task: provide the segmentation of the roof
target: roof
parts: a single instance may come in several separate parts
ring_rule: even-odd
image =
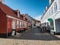
[[[8,6],[0,2],[0,9],[7,15],[12,16],[18,18],[17,14],[19,10],[14,10],[12,9]],[[23,20],[24,17],[26,17],[22,14],[21,13],[19,19]],[[20,12],[19,11],[19,13],[20,13]],[[26,18],[26,20],[27,20],[27,19]]]
[[[42,16],[41,19],[42,19],[51,6],[54,1],[55,0],[51,0],[52,2],[48,7],[47,5],[48,9],[46,10],[45,11]]]
[[[36,19],[32,19],[36,22],[40,22],[39,23],[42,21]]]
[[[7,15],[13,16],[16,17],[17,16],[15,11],[6,5],[0,2],[0,9]]]

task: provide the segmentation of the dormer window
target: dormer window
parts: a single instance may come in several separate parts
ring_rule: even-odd
[[[17,17],[20,17],[20,11],[18,10],[16,10],[16,13]]]
[[[58,11],[57,10],[57,3],[55,1],[54,6],[54,12]]]
[[[17,13],[18,17],[20,16],[20,12],[18,10],[18,15]]]

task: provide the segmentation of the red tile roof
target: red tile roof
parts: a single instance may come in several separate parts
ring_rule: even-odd
[[[17,17],[16,12],[12,9],[6,5],[0,2],[0,9],[7,15],[8,15],[12,16]]]
[[[13,16],[17,18],[18,18],[17,11],[18,11],[20,10],[14,10],[9,7],[6,5],[0,2],[0,9],[7,15]],[[20,14],[20,15],[19,19],[24,20],[24,16],[25,18],[24,14]],[[20,13],[21,12],[19,12],[19,13]],[[26,18],[26,20],[27,20],[27,19]]]

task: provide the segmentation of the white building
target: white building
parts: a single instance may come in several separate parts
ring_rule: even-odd
[[[41,18],[41,23],[43,24],[44,23],[48,23],[50,25],[51,29],[52,30],[50,30],[52,34],[56,33],[60,33],[60,0],[52,0],[54,1],[50,0],[51,1],[50,4],[49,8],[47,10]]]
[[[36,27],[39,27],[41,23],[39,20],[35,20],[35,23]]]

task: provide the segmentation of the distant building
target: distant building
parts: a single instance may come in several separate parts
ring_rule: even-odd
[[[30,16],[27,14],[25,14],[25,16],[31,24],[31,27],[34,28],[35,26],[35,19]]]
[[[35,24],[36,26],[40,26],[41,22],[39,20],[35,20]]]

